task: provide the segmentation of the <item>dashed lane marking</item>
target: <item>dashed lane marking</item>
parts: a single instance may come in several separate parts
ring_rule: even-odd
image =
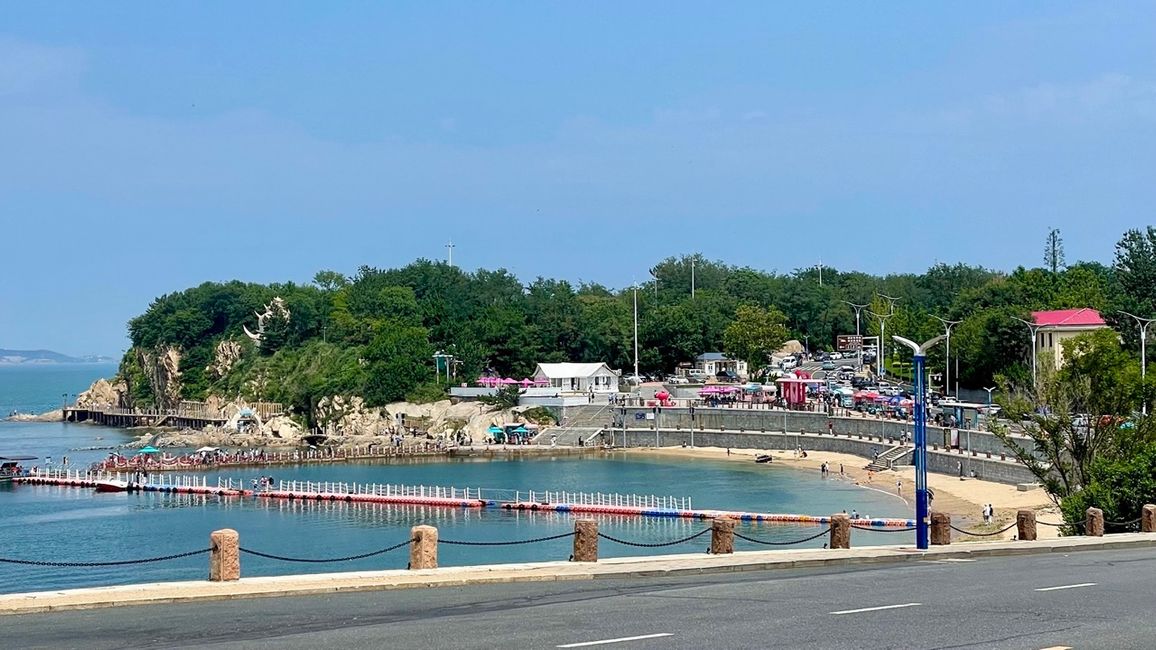
[[[1045,592],[1063,590],[1086,587],[1095,586],[1097,583],[1080,583],[1078,584],[1066,585],[1034,589],[1038,592]]]
[[[922,603],[908,603],[902,604],[881,606],[839,611],[831,612],[828,614],[835,615],[842,615],[869,612],[905,608],[920,606]]]
[[[575,648],[611,644],[624,642],[642,640],[659,638],[672,636],[672,633],[657,633],[653,634],[592,641],[566,644],[555,646],[558,648]]]

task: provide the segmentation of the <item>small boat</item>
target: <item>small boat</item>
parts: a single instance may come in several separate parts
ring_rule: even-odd
[[[20,464],[25,461],[36,460],[36,457],[26,456],[0,456],[0,483],[10,482],[14,478],[22,477],[28,475],[28,470]]]
[[[772,455],[766,454],[761,455],[757,455],[755,458],[755,462],[761,464],[766,463],[770,463],[773,459]]]
[[[96,492],[126,492],[130,490],[130,485],[128,482],[119,480],[102,480],[96,482],[95,487]]]

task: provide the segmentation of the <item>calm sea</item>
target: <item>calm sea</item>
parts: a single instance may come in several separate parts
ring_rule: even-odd
[[[110,561],[155,557],[206,548],[210,531],[226,527],[238,530],[244,547],[272,554],[306,558],[342,557],[376,550],[406,540],[411,526],[426,522],[437,526],[442,540],[501,541],[528,539],[572,531],[574,518],[565,514],[347,504],[147,494],[97,494],[92,490],[24,485],[0,486],[0,558],[57,561]],[[708,508],[822,514],[854,509],[873,516],[910,516],[906,505],[897,498],[787,467],[707,461],[658,460],[613,456],[604,458],[564,458],[529,460],[462,460],[289,467],[264,470],[276,478],[528,490],[559,490],[692,497],[695,508]],[[207,573],[207,556],[127,567],[69,569],[3,564],[1,593],[152,581],[202,579]],[[85,425],[0,422],[0,453],[52,456],[56,465],[65,454],[77,467],[105,456],[108,448],[132,439],[126,431]],[[0,369],[0,393],[19,410],[46,410],[54,407],[53,394],[78,392],[102,372],[95,367],[47,368]],[[561,560],[570,556],[570,539],[511,546],[441,546],[439,554],[442,565]],[[600,516],[600,530],[620,539],[651,543],[683,538],[708,526],[705,522]],[[402,549],[381,556],[336,564],[295,564],[244,555],[244,575],[404,568],[409,552]],[[683,545],[654,549],[623,546],[602,540],[602,557],[703,551],[710,540],[702,537]],[[779,541],[799,539],[822,530],[816,527],[751,524],[741,529],[746,536]],[[912,542],[911,533],[856,533],[856,545]],[[207,475],[252,479],[257,471],[229,471]],[[46,394],[34,395],[26,387],[39,385]],[[801,547],[821,547],[822,537]],[[739,549],[759,548],[748,542],[739,542]]]

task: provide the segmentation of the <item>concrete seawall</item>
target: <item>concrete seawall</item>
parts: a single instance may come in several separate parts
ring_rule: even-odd
[[[838,435],[820,434],[817,429],[810,433],[771,431],[716,431],[695,429],[693,433],[688,429],[645,429],[629,428],[607,433],[616,445],[628,447],[680,447],[689,445],[744,449],[789,450],[801,447],[806,450],[849,454],[864,458],[865,462],[873,457],[876,451],[883,452],[892,442],[867,434]],[[989,459],[985,453],[973,457],[953,451],[928,449],[928,471],[942,474],[955,475],[958,471],[958,463],[963,462],[965,472],[974,471],[977,478],[1008,484],[1033,483],[1037,480],[1025,466],[1010,460],[1002,460],[996,455]],[[910,465],[910,454],[900,459],[895,465]]]

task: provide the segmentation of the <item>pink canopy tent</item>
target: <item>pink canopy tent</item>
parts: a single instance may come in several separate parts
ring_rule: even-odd
[[[509,385],[518,383],[518,381],[512,378],[504,378],[500,380],[501,385],[502,384]]]
[[[528,387],[534,383],[533,380],[529,379],[530,378],[525,378],[519,383],[521,383],[523,387]]]

